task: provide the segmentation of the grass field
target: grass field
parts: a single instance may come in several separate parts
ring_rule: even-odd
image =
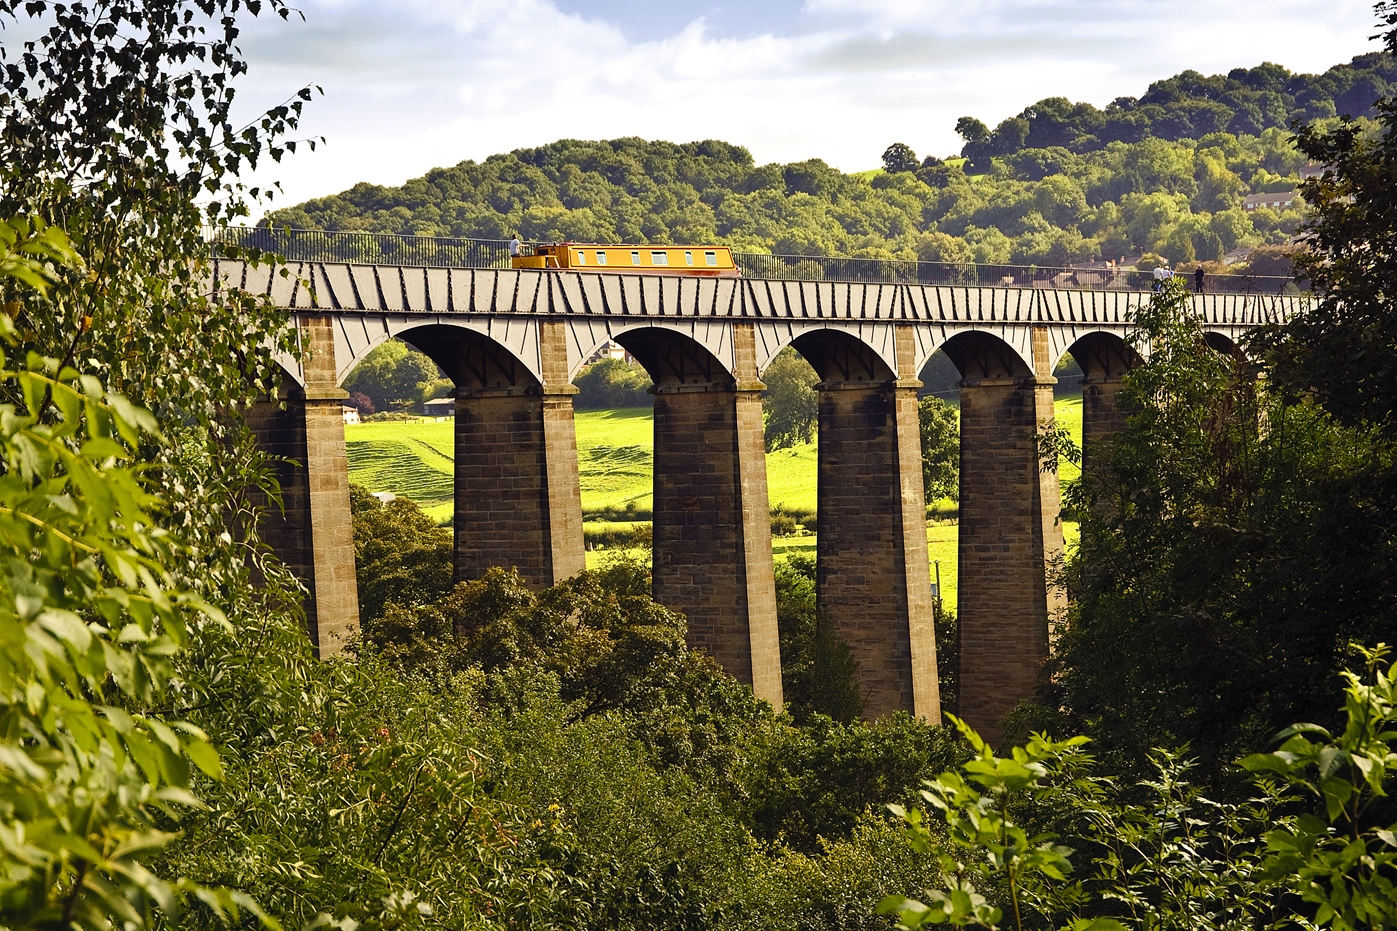
[[[439,523],[449,524],[452,514],[454,437],[452,420],[358,424],[345,427],[350,479],[374,491],[386,491],[414,500]],[[652,508],[653,426],[650,408],[577,412],[576,429],[583,510],[590,525],[616,526],[632,516],[647,516]],[[817,504],[817,445],[812,443],[767,454],[768,494],[771,507],[813,513]],[[957,525],[944,521],[928,527],[929,554],[934,566],[939,560],[944,600],[954,605],[957,574]],[[1054,413],[1077,443],[1081,443],[1082,403],[1080,396],[1058,398]],[[776,539],[773,550],[778,559],[794,552],[815,553],[814,534]],[[1076,478],[1076,468],[1064,463],[1062,479]],[[1064,525],[1070,546],[1075,540],[1075,525]],[[599,551],[587,554],[590,566],[605,555]]]

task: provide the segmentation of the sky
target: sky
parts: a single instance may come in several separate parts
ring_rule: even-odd
[[[306,83],[324,89],[308,106],[299,135],[324,138],[324,143],[259,172],[256,181],[283,185],[273,208],[341,191],[361,181],[394,186],[438,167],[565,138],[598,139],[632,136],[680,142],[716,138],[747,147],[759,163],[821,158],[846,172],[878,167],[883,149],[897,140],[924,154],[946,156],[960,149],[953,127],[959,116],[974,115],[992,126],[1045,96],[1063,96],[1104,106],[1116,97],[1142,95],[1150,82],[1189,68],[1210,74],[1271,60],[1295,71],[1315,72],[1379,47],[1369,0],[988,0],[696,0],[686,3],[640,0],[292,0],[304,18],[255,20],[240,43],[252,66],[240,92],[247,114],[281,102]]]

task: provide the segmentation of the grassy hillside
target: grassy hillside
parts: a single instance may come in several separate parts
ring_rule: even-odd
[[[452,467],[454,452],[453,424],[450,420],[356,424],[345,427],[351,480],[374,491],[386,491],[414,500],[444,523],[449,520],[453,488]],[[649,514],[652,509],[653,431],[651,410],[645,408],[577,412],[576,426],[583,507],[587,515],[620,519]],[[772,506],[799,512],[816,511],[817,444],[811,443],[767,454],[769,500]],[[1081,442],[1081,396],[1058,398],[1056,415]],[[1064,466],[1063,479],[1076,477],[1072,466]]]
[[[583,509],[591,528],[626,529],[634,518],[647,518],[652,510],[653,424],[650,408],[577,412],[576,424]],[[345,427],[351,481],[375,491],[388,491],[415,501],[440,523],[449,524],[452,515],[454,424],[450,420],[358,424]],[[813,443],[769,453],[767,461],[770,506],[813,514],[817,505],[817,445]],[[954,605],[957,575],[957,525],[938,522],[927,529],[932,564],[939,560],[944,598]],[[1067,396],[1056,400],[1057,417],[1081,443],[1081,396]],[[795,551],[814,554],[816,538],[811,534],[776,539],[773,551],[779,559]],[[1063,479],[1075,478],[1075,468],[1064,465]],[[599,551],[588,554],[592,565],[605,556]],[[1067,526],[1069,542],[1075,537],[1075,527]]]

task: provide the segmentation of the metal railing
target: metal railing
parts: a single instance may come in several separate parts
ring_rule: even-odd
[[[952,263],[834,257],[815,257],[753,254],[735,254],[735,260],[745,276],[768,279],[880,282],[934,285],[1089,290],[1143,291],[1152,289],[1155,282],[1152,271],[1101,265],[1064,266]],[[1240,274],[1206,274],[1203,289],[1213,293],[1266,294],[1300,293],[1294,278]],[[1189,284],[1193,285],[1191,272],[1183,274]]]
[[[733,253],[743,276],[762,279],[1058,289],[1140,291],[1153,288],[1153,272],[1099,265],[1059,266],[953,263],[838,257]],[[337,231],[235,226],[208,235],[214,249],[226,253],[225,246],[257,249],[293,261],[334,262],[468,268],[510,268],[508,241],[384,234],[356,231]],[[1293,278],[1241,274],[1207,274],[1204,289],[1214,293],[1257,294],[1299,293],[1300,287]]]
[[[208,235],[216,250],[221,246],[232,246],[276,254],[289,261],[330,262],[436,267],[475,268],[510,268],[509,242],[505,240],[483,240],[373,233],[358,231],[336,231],[254,227],[233,227],[219,230]]]

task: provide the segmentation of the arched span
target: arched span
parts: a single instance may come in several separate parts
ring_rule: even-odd
[[[1071,355],[1081,369],[1084,377],[1089,379],[1118,378],[1141,364],[1142,359],[1139,353],[1118,334],[1105,331],[1095,331],[1083,335],[1066,348],[1062,356]],[[1054,360],[1054,372],[1062,360],[1061,356]]]
[[[589,360],[595,356],[604,346],[613,341],[628,348],[626,334],[644,330],[659,329],[689,339],[707,351],[730,374],[734,372],[735,358],[733,343],[733,329],[727,319],[677,318],[650,321],[596,317],[569,319],[567,325],[569,379],[576,378]],[[642,343],[650,340],[645,337],[640,337]]]
[[[1209,347],[1240,362],[1246,362],[1246,356],[1236,341],[1230,336],[1221,332],[1213,331],[1205,331],[1203,335],[1204,341]]]
[[[858,322],[778,320],[758,322],[754,328],[757,370],[763,374],[779,354],[798,339],[805,337],[813,337],[809,342],[846,338],[866,344],[892,371],[904,376],[898,369],[897,358],[896,327],[883,323]]]
[[[961,333],[951,337],[940,348],[952,361],[964,381],[982,381],[1028,377],[1033,374],[1032,369],[1015,349],[1002,339],[984,331],[974,330]]]
[[[518,356],[503,345],[487,336],[466,328],[435,324],[403,330],[395,336],[427,355],[458,388],[523,389],[537,387],[541,382]]]
[[[896,375],[878,352],[864,341],[849,333],[838,329],[826,328],[803,333],[789,343],[810,363],[823,383],[885,383],[895,379]]]
[[[401,337],[411,343],[405,333],[429,329],[452,330],[482,338],[499,345],[515,356],[535,380],[540,380],[541,364],[538,321],[521,317],[500,316],[491,318],[438,315],[386,314],[382,315],[342,315],[332,318],[337,383],[342,384],[356,366],[375,348],[388,340]],[[426,342],[430,337],[418,337]]]
[[[735,379],[727,367],[710,351],[691,337],[668,328],[651,326],[626,330],[614,337],[645,369],[657,386],[700,385],[730,385],[735,383]]]

